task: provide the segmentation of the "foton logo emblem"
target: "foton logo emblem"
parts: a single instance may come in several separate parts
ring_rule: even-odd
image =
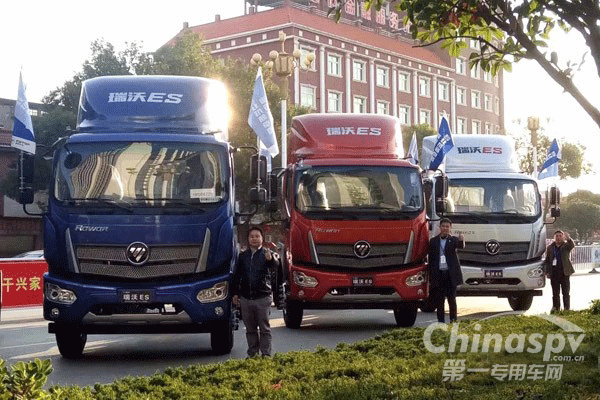
[[[126,257],[130,264],[137,266],[143,265],[147,261],[149,257],[150,251],[147,245],[141,242],[132,242],[126,250]]]
[[[177,104],[181,102],[183,94],[169,93],[163,93],[153,92],[148,94],[145,92],[111,92],[109,95],[108,103],[123,102],[138,102],[161,103],[168,103]]]
[[[75,227],[75,231],[82,232],[107,232],[109,227],[105,226],[98,226],[80,225],[76,225]]]
[[[331,128],[326,128],[327,136],[350,135],[366,135],[377,136],[381,135],[381,128],[369,127],[329,127]]]

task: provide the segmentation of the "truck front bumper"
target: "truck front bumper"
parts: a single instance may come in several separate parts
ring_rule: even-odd
[[[533,291],[533,295],[541,295],[541,290],[545,285],[545,274],[540,260],[529,264],[511,267],[504,267],[500,268],[488,267],[461,266],[464,284],[457,287],[457,294],[463,296],[489,296],[506,297],[526,291]]]
[[[77,299],[70,305],[51,300],[45,295],[44,302],[44,318],[57,324],[81,326],[84,332],[96,333],[209,332],[214,325],[227,321],[230,316],[230,295],[226,292],[222,299],[209,302],[200,302],[196,296],[202,290],[211,288],[222,282],[229,282],[228,275],[213,278],[199,282],[185,284],[165,285],[132,283],[128,285],[115,286],[86,284],[54,277],[47,274],[44,277],[44,287],[49,284],[74,293]],[[140,302],[124,301],[124,293],[149,293],[151,297],[149,302]],[[49,326],[52,333],[53,324]]]

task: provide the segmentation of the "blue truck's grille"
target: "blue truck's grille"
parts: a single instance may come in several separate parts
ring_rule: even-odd
[[[464,249],[459,249],[458,254],[462,265],[499,265],[505,263],[510,263],[519,262],[527,260],[529,248],[529,242],[501,242],[498,254],[494,255],[488,254],[485,247],[487,243],[483,242],[467,242]]]
[[[363,269],[385,267],[403,264],[406,254],[407,248],[407,244],[371,244],[371,250],[366,258],[358,258],[354,253],[353,244],[320,244],[315,246],[320,264],[337,267]]]
[[[126,246],[79,246],[76,251],[80,273],[111,277],[135,279],[144,279],[166,277],[194,273],[196,269],[200,252],[200,246],[162,246],[150,247],[150,253],[148,261],[142,266],[131,265],[126,259]]]

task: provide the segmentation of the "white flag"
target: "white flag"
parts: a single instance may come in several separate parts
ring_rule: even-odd
[[[418,149],[417,144],[416,133],[413,133],[413,134],[409,147],[407,154],[407,160],[413,164],[417,165],[419,164],[419,160]]]
[[[25,91],[25,86],[22,79],[22,75],[20,73],[18,95],[15,107],[15,116],[13,128],[11,146],[28,153],[35,154],[36,146],[31,117]]]
[[[268,100],[266,94],[263,82],[261,66],[257,72],[249,114],[248,123],[254,131],[259,139],[265,146],[272,157],[278,155],[279,151],[273,123],[273,118],[269,108]]]

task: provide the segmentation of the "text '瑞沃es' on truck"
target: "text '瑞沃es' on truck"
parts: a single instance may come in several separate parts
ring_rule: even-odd
[[[444,216],[452,220],[454,234],[463,233],[466,243],[465,249],[458,250],[464,281],[457,289],[457,294],[464,296],[488,296],[507,297],[512,310],[527,310],[531,305],[534,296],[541,295],[545,282],[545,273],[541,262],[545,250],[546,230],[545,223],[548,210],[544,208],[536,179],[518,171],[514,142],[511,138],[500,135],[453,135],[454,147],[446,154],[443,166],[449,182],[448,195],[445,203],[434,204],[431,217],[432,221]],[[429,165],[437,139],[435,135],[423,138],[423,165]],[[552,217],[559,217],[559,193],[557,187],[551,187],[547,203]]]
[[[153,76],[113,76],[90,79],[83,83],[76,132],[53,145],[52,175],[47,212],[43,215],[45,252],[49,272],[44,276],[44,318],[50,321],[49,332],[55,334],[60,353],[69,359],[82,356],[88,334],[131,333],[191,333],[210,332],[211,346],[215,353],[229,353],[233,345],[233,326],[230,284],[238,254],[235,222],[232,150],[227,141],[227,88],[220,82],[204,78]],[[21,203],[31,203],[30,189],[22,185]],[[32,180],[29,174],[24,181]]]
[[[402,159],[402,145],[399,119],[389,116],[368,114],[310,114],[294,117],[291,124],[290,163],[281,174],[279,207],[284,219],[285,236],[280,280],[283,284],[283,314],[286,327],[297,328],[301,325],[304,309],[392,309],[398,326],[410,326],[414,324],[420,302],[427,297],[426,255],[429,234],[424,195],[424,187],[419,168]]]

